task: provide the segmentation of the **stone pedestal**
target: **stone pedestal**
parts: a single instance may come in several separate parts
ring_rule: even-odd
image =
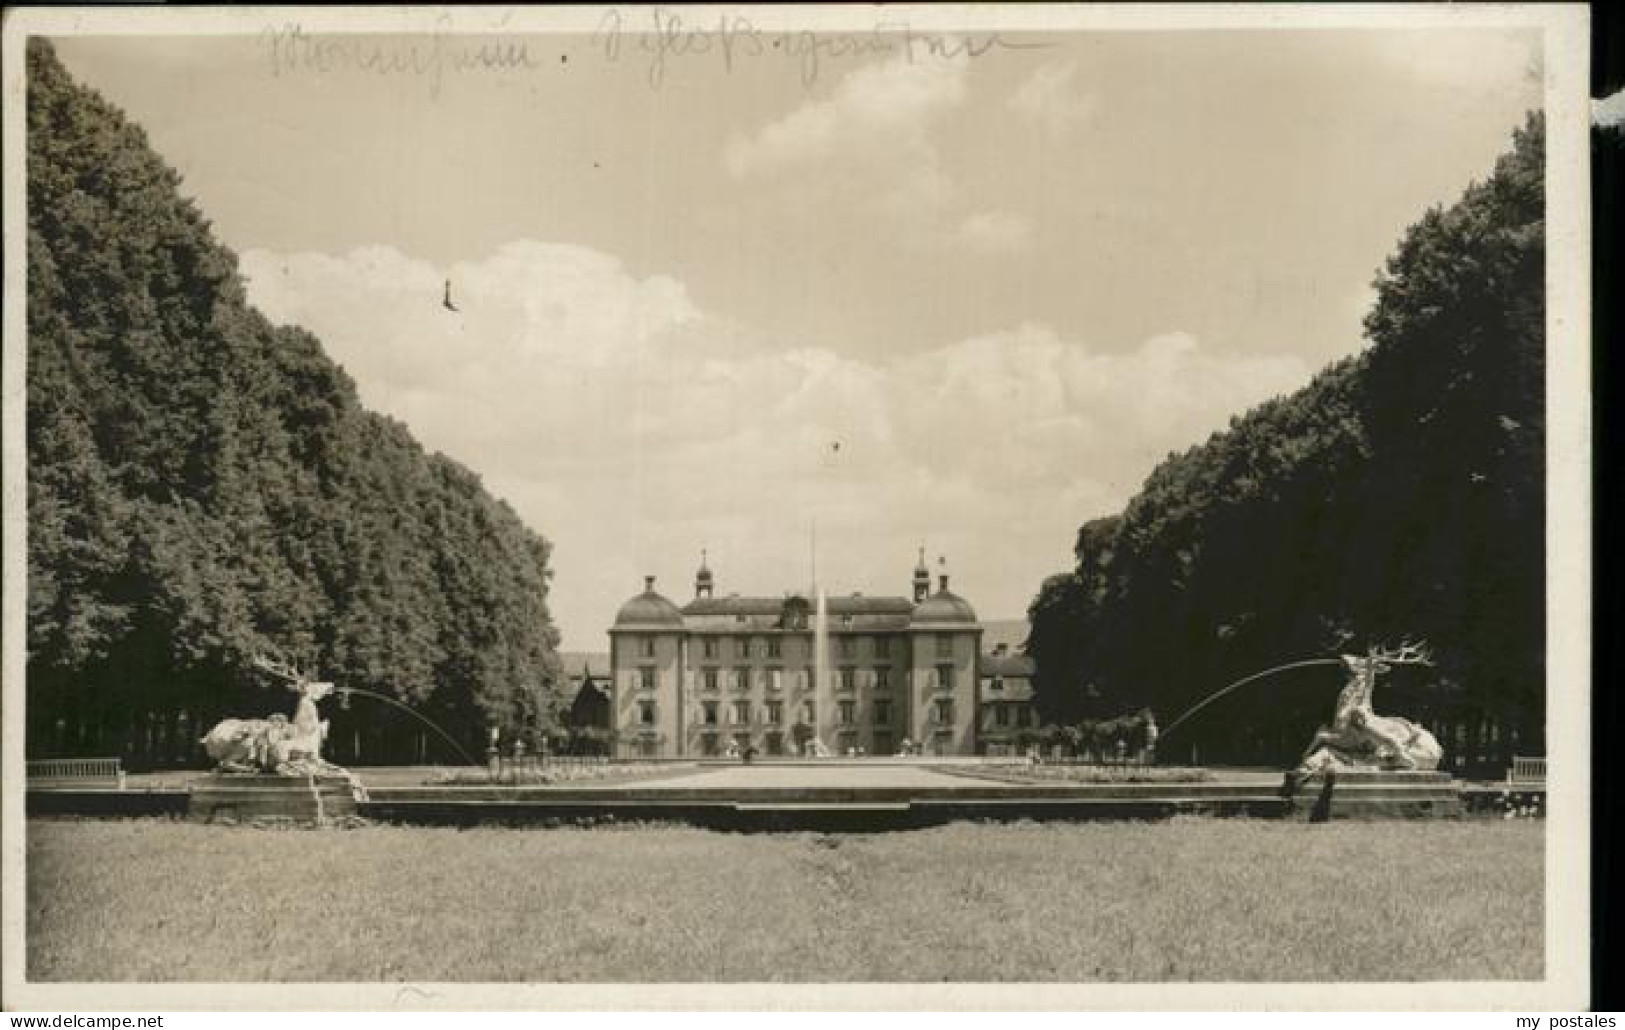
[[[219,773],[191,782],[187,807],[187,820],[204,822],[227,821],[247,822],[257,819],[288,819],[308,824],[356,814],[357,809],[350,782],[341,776],[318,776],[314,777]]]
[[[1329,792],[1325,776],[1318,775],[1297,789],[1293,814],[1302,818],[1408,817],[1413,818],[1456,817],[1464,812],[1458,784],[1449,773],[1440,771],[1406,771],[1354,770],[1338,772]]]

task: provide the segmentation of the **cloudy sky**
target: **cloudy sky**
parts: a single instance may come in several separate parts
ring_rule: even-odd
[[[724,591],[777,594],[808,585],[815,521],[820,579],[829,590],[904,594],[918,546],[939,557],[984,618],[1020,617],[1043,576],[1067,568],[1077,525],[1121,507],[1157,461],[1223,427],[1231,414],[1301,385],[1323,364],[1358,350],[1372,276],[1407,224],[1486,173],[1540,93],[1534,37],[1494,30],[1105,32],[1013,36],[975,56],[828,44],[815,67],[770,48],[657,58],[638,36],[510,36],[504,69],[474,60],[493,39],[438,40],[430,57],[423,37],[76,37],[57,44],[66,65],[139,121],[241,261],[252,299],[271,319],[308,326],[356,380],[365,404],[403,419],[424,443],[467,464],[556,545],[554,610],[568,648],[601,649],[616,608],[653,573],[669,596],[685,600],[703,547]],[[440,305],[449,278],[458,313]]]

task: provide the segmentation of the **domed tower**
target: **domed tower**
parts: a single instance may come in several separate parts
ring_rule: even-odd
[[[617,754],[622,757],[652,757],[679,755],[682,737],[682,682],[685,659],[683,615],[678,607],[655,590],[655,576],[645,576],[645,590],[622,605],[611,629],[611,684]]]
[[[695,599],[710,599],[713,595],[713,575],[707,564],[707,552],[702,548],[702,560],[695,579]]]
[[[918,561],[913,576],[913,602],[917,605],[923,601],[929,593],[930,585],[930,575],[925,560],[925,550],[923,546],[919,550]]]
[[[982,631],[972,605],[949,589],[949,576],[941,574],[937,591],[917,601],[910,618],[911,655],[910,686],[914,738],[930,754],[976,754],[976,709],[977,667]]]

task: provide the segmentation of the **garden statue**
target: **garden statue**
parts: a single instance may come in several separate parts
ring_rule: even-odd
[[[1424,728],[1404,718],[1376,715],[1371,704],[1377,677],[1397,664],[1432,665],[1423,647],[1408,644],[1393,652],[1373,648],[1364,656],[1341,655],[1350,679],[1338,696],[1333,722],[1317,731],[1297,769],[1288,773],[1285,790],[1289,795],[1306,780],[1317,774],[1333,774],[1347,770],[1428,771],[1436,769],[1442,757],[1442,749],[1433,735]]]
[[[313,681],[297,669],[282,663],[256,657],[253,665],[285,680],[290,688],[300,695],[292,721],[278,712],[265,719],[225,719],[211,729],[201,742],[220,772],[303,776],[326,774],[348,777],[347,771],[321,759],[321,749],[329,724],[319,718],[316,703],[334,690],[333,683]]]
[[[299,697],[292,719],[278,712],[264,719],[226,719],[215,725],[201,741],[207,753],[217,764],[214,774],[194,781],[188,786],[187,817],[194,821],[292,820],[301,824],[332,825],[335,820],[356,816],[367,795],[363,785],[354,774],[323,759],[321,753],[329,723],[320,719],[316,703],[334,692],[333,683],[315,681],[293,666],[255,656],[253,666],[281,678]]]

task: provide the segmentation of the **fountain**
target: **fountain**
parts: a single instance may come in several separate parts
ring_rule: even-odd
[[[346,686],[337,690],[343,708],[348,709],[350,696],[355,695],[365,697],[385,703],[408,714],[434,732],[449,745],[471,766],[481,765],[454,738],[438,725],[416,710],[389,696],[365,689]]]
[[[323,824],[336,817],[355,814],[357,802],[365,799],[365,790],[354,774],[321,758],[321,748],[329,723],[320,719],[316,703],[334,692],[333,683],[316,681],[293,665],[256,656],[254,666],[279,678],[299,697],[292,720],[277,712],[264,719],[224,719],[203,736],[201,744],[218,765],[209,776],[189,784],[188,819],[203,821],[272,818]]]
[[[1279,665],[1236,681],[1202,699],[1160,733],[1163,741],[1196,713],[1239,687],[1286,670],[1322,665],[1342,665],[1349,677],[1337,700],[1332,721],[1316,731],[1298,766],[1285,774],[1280,794],[1292,812],[1298,790],[1315,777],[1323,778],[1324,789],[1312,817],[1329,819],[1334,791],[1341,790],[1340,808],[1368,813],[1427,814],[1453,814],[1460,811],[1459,793],[1448,773],[1438,771],[1443,749],[1429,731],[1406,718],[1376,715],[1371,704],[1377,677],[1397,665],[1431,666],[1433,662],[1422,644],[1405,644],[1395,651],[1372,646],[1365,655],[1344,655],[1334,659],[1308,659]]]
[[[1211,693],[1182,714],[1161,731],[1160,740],[1165,743],[1167,739],[1177,728],[1206,707],[1241,687],[1262,679],[1283,672],[1308,667],[1343,664],[1341,659],[1307,659],[1281,664],[1247,676]]]

